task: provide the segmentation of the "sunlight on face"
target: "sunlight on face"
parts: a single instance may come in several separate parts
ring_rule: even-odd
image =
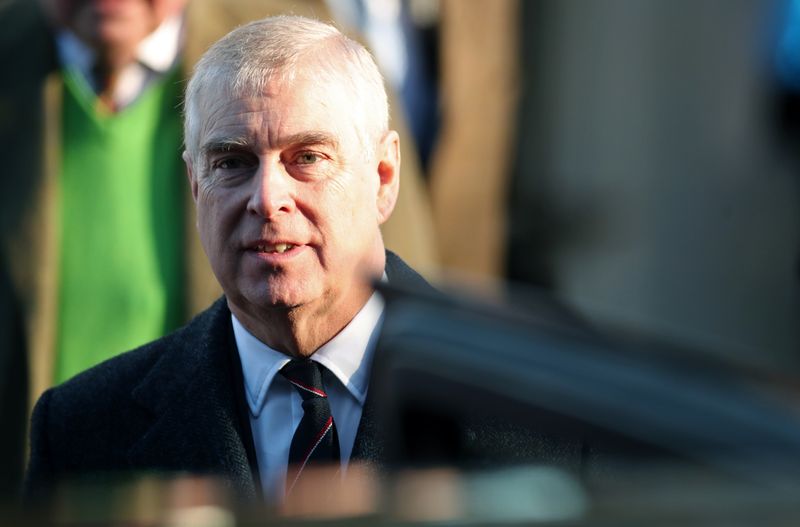
[[[378,157],[365,155],[349,108],[353,103],[348,92],[339,85],[323,86],[301,76],[290,84],[271,83],[260,98],[211,99],[202,118],[199,154],[191,178],[197,205],[200,236],[214,270],[234,311],[253,314],[269,308],[292,309],[311,306],[315,310],[358,310],[371,293],[363,275],[365,270],[380,276],[384,260],[379,224],[387,218],[379,171],[382,162]]]

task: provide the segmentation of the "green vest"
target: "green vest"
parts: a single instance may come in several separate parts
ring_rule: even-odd
[[[101,361],[163,335],[181,322],[183,311],[183,187],[185,181],[181,158],[181,121],[178,106],[180,88],[177,70],[150,86],[133,104],[114,115],[97,110],[97,98],[79,74],[65,70],[62,124],[63,158],[61,168],[59,302],[55,381],[60,382]]]

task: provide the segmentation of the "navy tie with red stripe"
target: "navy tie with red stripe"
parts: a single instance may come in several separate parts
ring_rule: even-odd
[[[338,436],[331,412],[328,397],[323,387],[321,365],[309,359],[300,360],[294,359],[281,369],[280,373],[295,387],[302,398],[303,417],[292,439],[289,458],[289,470],[287,474],[287,495],[292,491],[304,470],[308,467],[338,465],[340,454]]]

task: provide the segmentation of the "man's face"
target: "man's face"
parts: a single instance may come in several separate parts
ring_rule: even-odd
[[[83,41],[98,51],[121,47],[133,49],[168,17],[178,12],[185,4],[187,0],[42,0],[46,9],[58,25],[71,29]]]
[[[378,226],[391,214],[398,191],[399,145],[396,133],[390,131],[378,144],[362,145],[350,109],[356,103],[340,85],[322,85],[301,77],[289,84],[271,83],[260,97],[233,99],[211,96],[200,119],[199,151],[193,163],[185,153],[197,209],[200,237],[214,271],[234,312],[258,319],[258,313],[273,309],[308,307],[314,312],[358,309],[366,299],[365,272],[381,274],[385,256]]]

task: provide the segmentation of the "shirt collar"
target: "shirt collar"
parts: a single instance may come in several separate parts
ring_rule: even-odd
[[[242,365],[247,403],[253,416],[258,417],[263,406],[267,390],[271,384],[274,377],[283,366],[290,361],[288,356],[264,344],[243,327],[237,317],[231,314],[235,340]]]
[[[167,19],[138,45],[136,55],[138,61],[145,66],[158,73],[166,73],[177,60],[180,50],[182,37],[183,15],[179,13]],[[95,52],[78,38],[73,32],[67,29],[62,29],[56,35],[56,42],[59,57],[63,66],[76,68],[87,76],[95,62]]]
[[[362,406],[365,400],[369,381],[369,376],[375,345],[384,307],[383,300],[376,291],[346,327],[332,339],[316,351],[311,358],[329,369]],[[267,346],[246,330],[232,313],[233,330],[243,369],[246,397],[252,415],[257,418],[262,411],[268,390],[275,376],[290,359],[284,354]]]
[[[142,64],[159,73],[165,73],[174,65],[178,57],[181,45],[183,17],[180,13],[168,18],[152,33],[141,42],[137,49],[137,58]]]

